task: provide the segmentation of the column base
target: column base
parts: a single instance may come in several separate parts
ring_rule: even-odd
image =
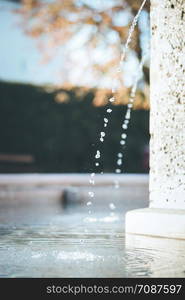
[[[126,217],[126,234],[146,235],[147,236],[162,237],[178,239],[185,239],[185,210],[175,209],[151,208],[146,208],[144,209],[139,209],[127,212]]]

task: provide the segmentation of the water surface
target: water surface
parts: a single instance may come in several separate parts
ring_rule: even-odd
[[[84,204],[73,205],[63,208],[59,203],[55,203],[51,201],[19,201],[8,199],[0,204],[0,277],[185,277],[185,241],[155,238],[137,237],[138,241],[134,244],[130,243],[128,238],[125,238],[124,229],[124,218],[126,211],[133,208],[121,202],[115,209],[111,211],[105,201],[94,204],[89,212],[89,208]]]

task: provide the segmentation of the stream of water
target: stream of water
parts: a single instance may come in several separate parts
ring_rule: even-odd
[[[106,135],[106,131],[110,122],[110,117],[113,110],[113,106],[111,104],[115,103],[116,97],[116,93],[120,87],[118,83],[119,81],[123,84],[123,80],[121,76],[123,69],[124,61],[126,58],[127,53],[129,49],[129,45],[131,41],[134,30],[138,22],[139,17],[144,6],[147,0],[144,0],[141,5],[138,11],[133,20],[129,30],[127,39],[125,45],[122,46],[122,52],[120,58],[119,64],[116,70],[115,77],[113,81],[112,90],[112,96],[108,99],[109,106],[106,110],[106,114],[104,117],[103,129],[99,132],[99,142],[102,143],[104,142]],[[138,70],[135,76],[133,84],[131,90],[128,102],[126,111],[122,125],[122,130],[120,142],[120,150],[117,154],[115,173],[120,173],[124,170],[121,170],[123,163],[124,150],[126,145],[127,133],[126,134],[130,122],[131,112],[133,105],[136,93],[139,80],[142,76],[142,71],[146,56],[149,54],[145,52],[142,52],[142,57],[138,67]],[[95,155],[95,168],[100,166],[99,160],[100,160],[102,153],[98,148]],[[92,186],[95,186],[95,180],[96,170],[90,176],[89,182]],[[95,192],[91,189],[88,194],[91,199],[95,197]],[[116,189],[119,188],[119,181],[115,179],[114,183],[113,183]],[[92,201],[88,201],[87,204],[88,208],[92,205]],[[114,209],[114,203],[109,204],[110,209]],[[103,168],[101,173],[103,176]],[[89,214],[91,211],[89,208]]]

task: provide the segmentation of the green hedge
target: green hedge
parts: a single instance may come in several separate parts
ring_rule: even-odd
[[[12,164],[7,164],[0,162],[0,172],[20,172],[25,171],[30,172],[89,172],[94,170],[94,156],[97,148],[103,150],[103,157],[101,163],[103,164],[105,172],[113,172],[115,168],[116,158],[116,153],[120,150],[119,142],[121,131],[121,124],[124,117],[125,106],[114,106],[105,141],[103,145],[99,145],[98,139],[98,135],[103,126],[103,117],[105,116],[107,107],[95,107],[92,105],[93,91],[89,91],[82,99],[76,95],[75,89],[67,91],[71,100],[66,103],[57,103],[55,100],[56,92],[46,92],[43,88],[24,84],[9,83],[1,82],[0,85],[0,153],[7,154],[32,154],[35,158],[35,163],[27,166]],[[142,110],[136,110],[132,112],[131,121],[128,131],[128,136],[126,148],[124,151],[125,157],[124,170],[127,172],[147,172],[147,169],[143,167],[143,150],[149,139],[148,126],[149,112]]]

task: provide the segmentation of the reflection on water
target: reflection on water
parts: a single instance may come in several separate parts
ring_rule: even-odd
[[[12,222],[8,221],[1,222],[0,229],[0,277],[185,277],[185,241],[178,241],[172,240],[141,237],[137,237],[130,243],[132,236],[125,239],[124,232],[124,213],[120,214],[117,210],[112,213],[108,211],[100,212],[98,208],[93,210],[90,216],[85,208],[74,209],[47,214],[47,218],[39,212],[32,211],[32,215],[38,214],[37,222],[32,223],[31,210],[26,214],[23,208],[18,212],[14,207],[14,218],[17,222],[13,222],[13,212],[8,209]],[[124,212],[123,208],[120,212]]]

